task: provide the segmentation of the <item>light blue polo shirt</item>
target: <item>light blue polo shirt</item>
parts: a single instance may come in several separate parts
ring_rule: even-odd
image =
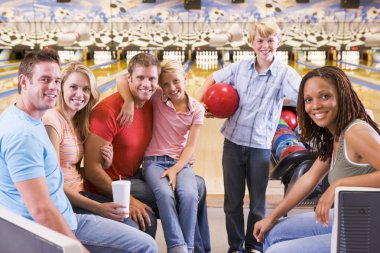
[[[48,136],[44,126],[41,120],[37,120],[15,106],[11,106],[0,115],[0,206],[26,218],[33,220],[24,203],[14,183],[41,177],[46,177],[50,197],[52,201],[61,213],[72,230],[77,229],[77,220],[70,203],[63,191],[63,176],[59,164],[56,152]]]
[[[301,79],[300,75],[292,68],[276,59],[267,70],[259,74],[255,68],[255,59],[250,60],[244,60],[230,65],[218,71],[214,72],[213,77],[216,83],[227,83],[233,86],[237,89],[240,99],[238,108],[234,115],[227,119],[224,123],[221,129],[222,134],[229,140],[236,144],[249,147],[265,149],[270,149],[272,140],[278,123],[282,108],[283,100],[286,96],[297,101],[299,87]]]

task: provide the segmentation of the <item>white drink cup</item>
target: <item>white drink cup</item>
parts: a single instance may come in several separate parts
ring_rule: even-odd
[[[129,217],[130,193],[130,190],[131,182],[126,180],[120,180],[116,181],[112,181],[112,187],[113,199],[114,203],[120,204],[125,206],[125,208],[118,208],[122,210],[126,213],[125,219]]]

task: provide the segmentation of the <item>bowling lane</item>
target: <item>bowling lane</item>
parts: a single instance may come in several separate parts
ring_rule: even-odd
[[[368,66],[363,63],[364,64],[351,64],[347,61],[340,62],[332,61],[300,61],[307,65],[310,65],[315,67],[319,67],[327,65],[333,66],[337,66],[343,70],[344,70],[347,75],[354,78],[358,78],[366,82],[380,86],[380,72],[379,65],[375,66],[377,65],[372,64]]]
[[[110,65],[109,65],[93,70],[93,72],[96,78],[98,86],[100,86],[109,81],[113,79],[115,75],[122,71],[126,70],[127,66],[126,62],[124,61],[119,61],[115,63]],[[18,94],[17,93],[5,97],[0,99],[0,111],[1,113],[4,109],[13,104],[17,101]],[[11,82],[12,80],[15,89],[16,87],[17,89],[17,78],[13,78],[7,80],[9,81],[5,83]],[[105,94],[102,94],[102,98],[106,94],[111,94],[116,90],[114,89],[110,89],[105,92]],[[95,65],[93,61],[89,61],[85,64],[89,66]],[[0,90],[2,89],[2,85],[0,82]]]
[[[11,61],[6,61],[0,62],[0,93],[11,89],[17,88],[17,75],[20,62],[20,61],[13,60]]]
[[[18,85],[17,71],[15,71],[14,74],[15,75],[14,77],[6,78],[1,78],[1,75],[0,78],[0,93],[14,89],[16,89]]]
[[[380,69],[374,67],[366,66],[362,64],[356,66],[345,63],[338,63],[336,65],[345,71],[347,75],[352,75],[350,76],[359,78],[363,79],[364,78],[365,80],[370,79],[369,81],[372,83],[380,86]]]
[[[110,70],[106,69],[99,68],[101,69],[94,70],[94,74],[96,75],[98,82],[103,82],[108,80],[112,78],[115,83],[115,80],[111,77],[116,74],[122,71],[126,72],[127,68],[127,62],[124,60],[116,62],[116,63],[109,66]],[[117,89],[115,85],[114,86],[108,89],[101,93],[100,98],[101,99],[102,99],[112,94],[117,91]]]
[[[17,73],[19,66],[19,64],[14,64],[16,65],[9,65],[9,67],[1,67],[0,65],[0,76],[1,76],[13,73]]]
[[[8,61],[0,61],[0,69],[5,68],[13,67],[15,65],[19,65],[20,61],[21,60],[10,60]]]
[[[197,64],[194,62],[187,73],[187,83],[186,90],[190,96],[195,97],[197,96],[197,93],[199,89],[203,84],[206,78],[215,71],[219,69],[220,69],[220,65],[218,64],[216,69],[211,69],[213,70],[207,69],[208,70],[200,68],[201,65]]]
[[[127,64],[125,60],[121,60],[109,65],[104,66],[99,68],[94,69],[93,72],[97,79],[98,85],[102,83],[105,79],[109,78],[119,72],[127,69]]]
[[[374,116],[375,122],[380,125],[380,105],[379,101],[380,95],[380,88],[379,90],[375,90],[361,85],[354,82],[353,87],[356,92],[361,100],[363,104],[366,109],[370,109],[373,112]]]
[[[380,64],[379,62],[375,62],[369,63],[371,62],[361,60],[360,62],[360,66],[361,65],[377,69],[380,71]]]

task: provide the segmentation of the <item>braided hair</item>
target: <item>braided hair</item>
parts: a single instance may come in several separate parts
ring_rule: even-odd
[[[298,98],[297,109],[297,113],[300,130],[300,136],[301,140],[311,145],[312,152],[313,150],[321,160],[324,161],[331,158],[333,147],[333,141],[338,140],[342,132],[350,122],[356,119],[360,119],[366,122],[370,125],[380,134],[378,126],[367,113],[364,107],[353,88],[349,79],[345,73],[340,68],[333,66],[326,66],[312,70],[306,74],[301,81]],[[318,77],[327,81],[336,87],[338,95],[338,110],[336,122],[337,122],[336,129],[334,135],[325,127],[319,127],[310,117],[305,111],[304,92],[305,83],[312,77]]]

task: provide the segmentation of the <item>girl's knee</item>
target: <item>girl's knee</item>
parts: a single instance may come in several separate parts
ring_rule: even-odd
[[[183,191],[179,193],[178,192],[178,196],[181,202],[190,203],[195,203],[193,204],[198,205],[199,197],[197,193],[198,192],[188,191]]]
[[[162,202],[166,204],[173,203],[175,202],[175,196],[173,191],[169,188],[165,187],[166,188],[162,188],[157,192],[155,194],[157,201]]]

